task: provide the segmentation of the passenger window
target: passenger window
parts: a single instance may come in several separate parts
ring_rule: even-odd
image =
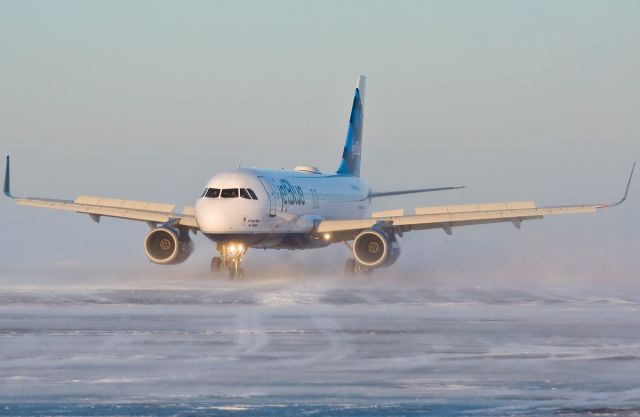
[[[214,188],[210,188],[206,190],[205,196],[209,198],[218,198],[220,194],[220,189]]]
[[[247,191],[250,195],[253,200],[258,200],[258,198],[254,191],[252,189],[248,188],[247,187]]]
[[[249,194],[245,188],[241,188],[240,191],[240,197],[251,200],[251,198]]]
[[[221,197],[224,198],[237,198],[239,195],[238,188],[234,188],[230,189],[223,189],[221,192]]]

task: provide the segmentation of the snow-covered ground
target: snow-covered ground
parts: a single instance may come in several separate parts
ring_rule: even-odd
[[[79,274],[57,286],[56,277],[45,279],[6,278],[0,301],[0,415],[170,415],[181,414],[230,415],[560,415],[640,415],[640,293],[621,290],[583,289],[530,289],[433,287],[418,280],[395,279],[392,274],[358,278],[330,277],[252,278],[239,282],[197,277],[177,281],[163,275],[154,286],[153,278],[101,277],[94,279]]]

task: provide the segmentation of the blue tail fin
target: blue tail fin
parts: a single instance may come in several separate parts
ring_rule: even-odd
[[[352,175],[358,177],[360,176],[361,148],[362,144],[363,115],[363,106],[365,90],[366,77],[361,74],[358,79],[353,102],[347,135],[342,157],[341,163],[337,171],[338,174]]]

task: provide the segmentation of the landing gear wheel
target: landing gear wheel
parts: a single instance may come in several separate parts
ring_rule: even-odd
[[[222,269],[222,259],[219,257],[213,257],[211,261],[211,270],[214,272],[220,272]]]
[[[229,267],[229,276],[230,280],[239,279],[245,278],[244,277],[244,268],[240,267],[240,262],[238,261],[232,261],[232,263]]]
[[[243,279],[245,274],[244,269],[244,268],[239,267],[236,272],[232,267],[229,271],[229,278],[230,280],[239,279]]]
[[[345,274],[350,276],[355,275],[358,269],[357,266],[357,262],[353,259],[351,258],[346,260],[345,265]]]

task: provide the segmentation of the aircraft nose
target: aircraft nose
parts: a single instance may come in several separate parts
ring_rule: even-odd
[[[196,219],[199,227],[202,232],[207,233],[222,232],[226,231],[225,226],[224,216],[220,209],[221,209],[220,205],[214,199],[206,198],[201,198],[197,200],[195,208]]]
[[[243,232],[255,230],[263,220],[264,214],[266,213],[263,202],[238,198],[231,199],[211,198],[201,198],[197,200],[195,208],[196,217],[200,230],[204,233],[218,233]]]

